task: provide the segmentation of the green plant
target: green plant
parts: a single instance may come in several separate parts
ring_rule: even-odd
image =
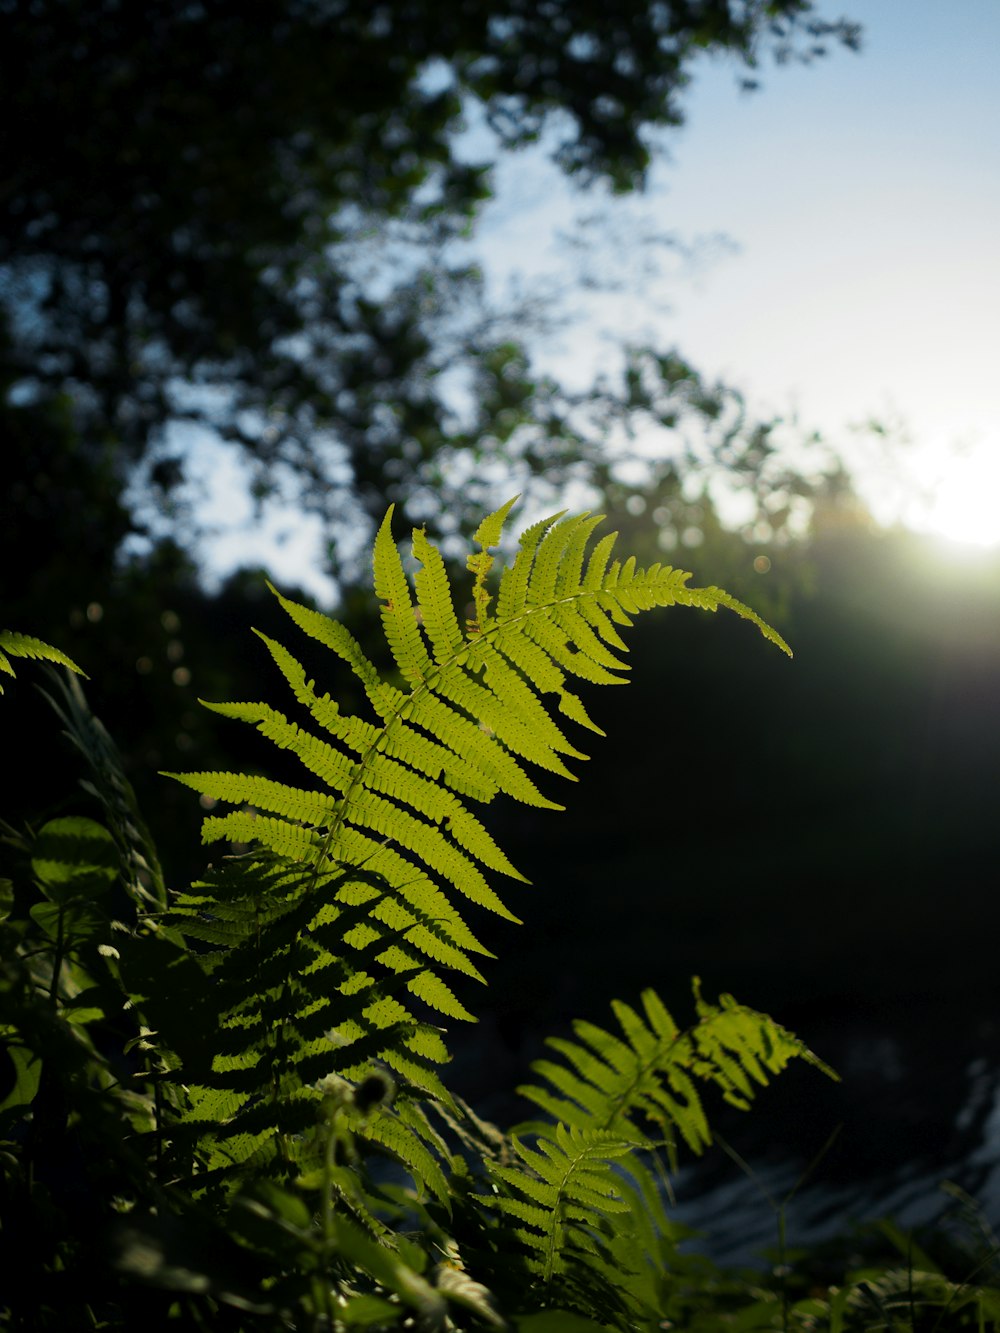
[[[690,589],[685,572],[613,559],[614,534],[592,541],[599,517],[557,515],[529,527],[494,593],[490,575],[512,501],[484,520],[475,535],[468,619],[458,617],[442,557],[419,529],[413,535],[415,601],[386,516],[374,547],[375,586],[393,670],[380,673],[344,625],[278,596],[294,624],[350,666],[372,709],[371,719],[346,714],[280,642],[260,636],[301,710],[297,721],[267,702],[210,703],[302,762],[309,787],[244,773],[174,773],[211,807],[221,800],[237,808],[205,816],[203,838],[233,845],[194,885],[169,895],[113,746],[72,680],[56,702],[68,733],[87,758],[107,826],[75,816],[6,836],[13,857],[0,994],[14,1080],[2,1102],[5,1241],[15,1216],[28,1217],[24,1262],[6,1317],[40,1327],[116,1327],[155,1317],[228,1328],[452,1327],[513,1324],[532,1333],[559,1328],[657,1328],[677,1294],[670,1285],[686,1265],[662,1190],[680,1142],[699,1153],[711,1139],[700,1087],[710,1085],[741,1107],[795,1056],[826,1069],[790,1032],[726,996],[712,1006],[695,989],[697,1022],[682,1031],[652,991],[642,994],[642,1012],[616,1002],[619,1036],[586,1023],[534,1068],[539,1082],[521,1090],[546,1116],[502,1134],[451,1093],[438,1072],[449,1056],[441,1021],[473,1017],[453,989],[455,976],[483,980],[468,904],[512,917],[486,875],[521,878],[469,806],[501,795],[555,809],[526,767],[570,778],[565,760],[583,760],[553,713],[597,731],[571,682],[622,683],[622,633],[637,613],[668,605],[735,610],[787,652],[779,635],[719,588]]]
[[[72,660],[58,649],[36,638],[8,630],[1,630],[0,635],[0,672],[12,676],[16,674],[10,663],[10,657],[19,657],[47,661],[57,663],[78,674],[85,674]],[[0,683],[0,693],[4,692]]]

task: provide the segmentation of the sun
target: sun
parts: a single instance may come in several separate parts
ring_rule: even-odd
[[[913,497],[902,517],[905,526],[967,547],[984,548],[1000,547],[1000,439],[992,444],[981,439],[976,444],[931,451],[913,460],[917,495]]]

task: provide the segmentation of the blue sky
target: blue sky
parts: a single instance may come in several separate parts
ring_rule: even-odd
[[[633,214],[686,238],[724,232],[739,248],[619,301],[614,316],[619,331],[642,330],[678,347],[701,368],[738,384],[765,409],[796,410],[801,421],[824,431],[855,464],[862,491],[879,517],[987,545],[1000,542],[1000,373],[996,362],[1000,348],[1000,1],[956,0],[948,5],[920,0],[864,0],[846,10],[866,28],[862,55],[836,50],[826,61],[804,68],[765,69],[762,92],[741,94],[731,65],[705,62],[688,99],[688,125],[664,140],[667,152]],[[547,261],[544,239],[574,208],[585,211],[538,156],[510,160],[499,173],[499,196],[481,231],[482,252],[497,277],[522,268],[525,253],[536,254],[536,276]],[[910,441],[887,460],[874,442],[851,428],[874,416]],[[582,328],[555,352],[554,365],[580,365],[590,344]],[[609,250],[609,270],[629,257]]]
[[[591,260],[599,273],[626,281],[623,293],[579,302],[576,319],[539,350],[543,363],[572,379],[607,359],[606,337],[647,337],[678,348],[701,369],[739,385],[762,410],[795,411],[804,426],[820,428],[853,464],[863,494],[878,518],[982,545],[1000,544],[1000,75],[1000,0],[844,0],[844,12],[866,28],[860,56],[841,49],[811,67],[762,68],[763,90],[744,95],[731,64],[705,60],[687,97],[688,124],[663,139],[664,152],[642,197],[620,201],[575,193],[538,150],[505,159],[496,174],[497,196],[483,218],[473,246],[498,294],[516,280],[528,291],[569,279],[567,252],[554,238],[578,217],[600,213],[619,219]],[[309,523],[275,511],[264,530],[252,526],[227,485],[227,514],[210,559],[217,569],[264,560],[279,578],[303,582],[322,595],[330,590],[316,575],[319,536]],[[632,244],[632,235],[652,229],[687,240],[724,235],[732,244],[709,243],[691,265],[665,250],[662,276],[654,281],[644,267],[650,251]],[[890,427],[898,444],[887,454],[855,425],[873,417]],[[483,144],[474,129],[468,139],[470,156]]]

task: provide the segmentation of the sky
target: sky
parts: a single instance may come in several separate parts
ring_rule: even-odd
[[[865,26],[861,55],[838,49],[811,67],[764,68],[761,92],[741,93],[732,64],[704,62],[687,99],[687,126],[665,137],[666,159],[659,162],[634,216],[689,240],[723,234],[732,246],[710,246],[688,274],[674,265],[659,285],[639,276],[642,289],[614,313],[620,329],[641,329],[677,347],[700,369],[736,384],[765,410],[795,411],[804,425],[822,430],[854,464],[860,490],[878,518],[984,545],[1000,543],[1000,256],[1000,0],[861,0],[844,11]],[[516,271],[525,253],[537,255],[536,273],[552,258],[545,241],[574,207],[570,194],[539,157],[506,162],[499,174],[498,199],[479,234],[485,260],[497,276]],[[897,445],[888,453],[856,426],[875,418]],[[565,340],[554,364],[579,365],[586,338]],[[605,255],[609,269],[633,259],[622,246]]]
[[[820,0],[820,13],[857,19],[865,27],[861,54],[838,48],[810,67],[763,67],[760,92],[741,93],[733,64],[705,59],[686,98],[687,124],[666,136],[644,195],[611,202],[598,191],[580,197],[538,150],[507,157],[496,170],[496,196],[482,218],[472,247],[496,293],[571,281],[572,259],[559,238],[582,216],[611,218],[589,260],[592,275],[624,282],[624,291],[580,301],[577,318],[539,352],[543,364],[571,380],[607,358],[607,336],[646,337],[677,348],[702,371],[735,384],[763,411],[794,412],[803,426],[821,430],[852,464],[859,489],[877,518],[974,545],[1000,545],[1000,77],[1000,0],[844,0],[843,11]],[[318,534],[310,525],[277,510],[253,536],[236,506],[213,546],[216,569],[264,560],[279,576],[327,593],[316,574]],[[635,242],[642,233],[666,232],[692,249],[664,249],[659,277],[647,267],[658,250]],[[888,429],[889,449],[858,426],[874,418]],[[467,135],[470,157],[485,145],[474,124]]]

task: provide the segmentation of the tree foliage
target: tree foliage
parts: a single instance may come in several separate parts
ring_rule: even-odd
[[[30,459],[40,430],[80,467],[118,481],[141,477],[167,503],[176,492],[181,466],[170,423],[204,425],[238,447],[265,494],[285,468],[307,500],[333,522],[349,523],[407,494],[437,495],[431,518],[457,514],[468,487],[448,469],[453,458],[522,460],[526,468],[558,477],[598,463],[600,422],[580,423],[579,403],[533,373],[520,344],[520,326],[483,305],[479,276],[452,251],[490,191],[490,156],[544,138],[567,173],[623,191],[641,186],[657,131],[681,124],[692,63],[703,53],[728,56],[753,76],[765,56],[811,60],[831,43],[857,44],[855,25],[821,18],[807,0],[587,3],[474,0],[373,5],[364,0],[270,0],[248,16],[233,0],[183,4],[6,0],[0,7],[0,384],[0,429],[25,503],[32,493]],[[468,111],[485,114],[496,146],[469,162],[459,136]],[[659,399],[685,409],[675,374],[658,375]],[[597,397],[626,404],[636,374]]]

